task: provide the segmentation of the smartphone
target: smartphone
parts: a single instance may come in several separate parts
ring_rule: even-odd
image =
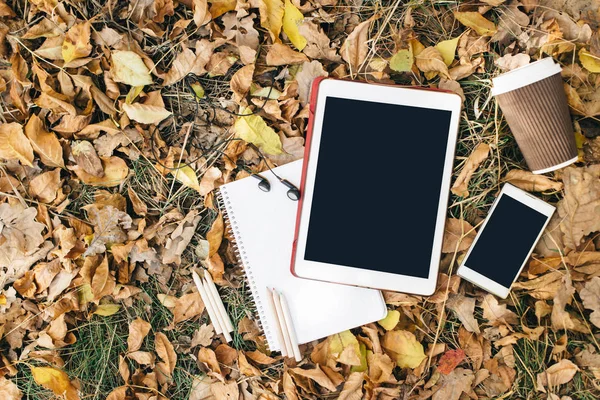
[[[505,184],[491,208],[490,212],[480,229],[472,245],[460,266],[457,274],[468,281],[502,298],[506,298],[510,291],[510,287],[519,275],[529,258],[555,210],[552,206],[530,194],[509,184]]]

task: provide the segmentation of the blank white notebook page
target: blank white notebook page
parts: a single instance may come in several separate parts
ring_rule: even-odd
[[[290,271],[290,265],[298,202],[290,200],[286,194],[288,189],[275,178],[268,170],[260,174],[270,181],[271,192],[263,192],[258,187],[258,180],[250,177],[221,186],[221,197],[240,252],[240,256],[270,349],[274,351],[282,350],[277,335],[276,313],[267,288],[274,288],[286,296],[299,344],[305,343],[384,318],[386,314],[386,307],[381,291],[316,281],[294,277]],[[301,178],[302,159],[274,169],[277,174],[299,187]],[[335,227],[331,226],[331,234],[335,236]]]

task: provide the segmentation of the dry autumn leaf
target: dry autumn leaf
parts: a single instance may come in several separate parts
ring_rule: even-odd
[[[150,74],[150,70],[146,66],[140,56],[134,52],[130,51],[116,51],[112,53],[112,67],[111,71],[113,80],[116,82],[121,82],[133,86],[142,86],[152,84],[152,78]]]
[[[263,118],[255,114],[251,116],[252,112],[250,108],[246,108],[240,113],[247,116],[238,117],[234,125],[234,128],[237,136],[246,141],[255,145],[266,154],[275,155],[283,153],[281,141],[279,135],[270,127],[266,123]]]
[[[471,297],[466,297],[459,294],[451,294],[446,303],[446,307],[454,311],[456,315],[462,323],[463,325],[469,332],[480,333],[479,325],[474,316],[475,299]]]
[[[173,346],[165,334],[160,332],[155,335],[155,346],[156,352],[163,362],[156,365],[161,371],[161,372],[170,377],[171,377],[175,369],[177,360],[177,354],[176,354]]]
[[[442,253],[450,253],[463,251],[468,249],[474,241],[476,234],[475,228],[468,223],[468,222],[461,219],[449,218],[446,221],[442,246]]]
[[[199,192],[201,190],[199,182],[195,171],[188,165],[177,167],[168,171],[178,181],[182,184]]]
[[[151,325],[147,322],[138,317],[130,323],[129,328],[129,334],[127,340],[128,348],[128,352],[132,352],[136,351],[140,349],[144,339],[151,330]]]
[[[60,169],[57,169],[40,174],[30,181],[30,194],[44,203],[51,203],[56,199],[58,190],[59,190],[61,181],[60,176]]]
[[[184,295],[177,299],[175,307],[173,311],[174,317],[173,323],[176,324],[188,319],[193,318],[199,315],[203,312],[205,307],[200,296],[198,292],[195,292]]]
[[[590,317],[590,322],[592,322],[596,327],[600,327],[600,278],[596,276],[586,283],[584,287],[578,292],[582,300],[583,304],[586,309],[592,310]]]
[[[43,122],[37,115],[33,114],[25,126],[25,133],[31,144],[33,149],[40,157],[41,162],[50,167],[55,167],[64,168],[63,150],[56,135],[45,130]]]
[[[64,371],[50,367],[35,367],[31,366],[30,369],[33,377],[36,383],[52,391],[56,396],[62,396],[67,400],[79,400],[79,396],[76,388],[71,383],[68,376]]]
[[[284,5],[283,0],[258,0],[258,6],[260,13],[260,22],[262,27],[268,30],[272,40],[275,43],[280,41],[279,36],[283,25],[284,9]]]
[[[283,32],[287,35],[289,39],[296,48],[301,51],[305,48],[307,44],[307,40],[300,34],[298,26],[304,20],[304,16],[293,3],[289,0],[285,0],[284,8],[283,25]]]
[[[600,205],[600,165],[593,165],[588,167],[580,168],[568,167],[564,169],[563,178],[565,197],[557,204],[557,211],[561,219],[560,228],[564,235],[564,242],[565,246],[571,249],[576,249],[579,245],[584,236],[600,230],[600,218],[595,217],[596,211]]]
[[[22,397],[22,393],[15,383],[8,379],[4,377],[0,377],[0,398],[7,400],[21,400]]]
[[[69,167],[77,176],[82,181],[88,185],[97,186],[113,187],[121,184],[129,174],[129,169],[124,160],[115,156],[101,159],[104,174],[101,178],[88,173],[79,166],[78,165]]]
[[[559,386],[568,382],[571,381],[579,369],[574,363],[567,359],[563,359],[550,367],[545,371],[537,374],[537,382],[536,389],[545,393],[547,388],[553,390]]]
[[[416,368],[426,358],[422,344],[418,342],[414,334],[410,332],[402,330],[387,331],[383,337],[382,346],[399,367],[404,368]]]
[[[457,20],[467,27],[472,29],[477,32],[480,36],[490,36],[494,35],[497,31],[495,24],[484,17],[478,12],[469,11],[465,12],[461,12],[455,11],[454,15]]]
[[[447,375],[451,373],[465,358],[465,352],[461,349],[457,349],[455,350],[450,350],[444,353],[438,362],[438,371],[442,374]]]
[[[160,106],[141,104],[140,103],[128,104],[124,103],[122,107],[125,112],[129,118],[137,122],[145,124],[157,124],[172,114],[171,112]]]
[[[350,67],[351,74],[357,73],[360,67],[366,59],[369,48],[368,43],[369,26],[376,17],[372,17],[356,26],[352,32],[346,39],[340,49],[341,58],[348,63]]]
[[[459,175],[453,185],[451,191],[456,195],[462,197],[469,197],[468,185],[472,176],[482,162],[488,157],[490,149],[489,145],[485,143],[480,143],[469,156],[463,166]]]
[[[65,62],[68,63],[76,59],[88,56],[92,50],[92,46],[90,42],[90,38],[91,24],[89,20],[81,23],[76,24],[67,31],[62,47],[62,56]]]
[[[0,124],[0,158],[8,160],[17,159],[24,165],[31,167],[34,158],[33,149],[29,141],[23,131],[23,127],[19,124],[14,122],[12,123],[8,123]]]
[[[437,48],[433,47],[427,47],[422,52],[415,56],[415,61],[417,68],[423,72],[428,73],[437,73],[446,78],[451,79],[449,74],[448,69],[440,52]]]
[[[532,172],[528,171],[513,169],[506,173],[504,180],[524,190],[528,191],[541,192],[550,190],[555,191],[559,191],[563,189],[563,184],[552,180],[544,175],[534,174]]]

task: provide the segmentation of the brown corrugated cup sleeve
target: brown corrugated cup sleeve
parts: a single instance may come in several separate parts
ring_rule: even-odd
[[[561,76],[560,74],[556,74],[542,80],[496,96],[496,98],[529,168],[534,172],[546,170],[567,162],[578,156],[573,127]]]

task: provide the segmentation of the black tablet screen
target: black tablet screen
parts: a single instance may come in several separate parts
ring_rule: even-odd
[[[509,196],[503,195],[500,199],[470,253],[465,261],[464,265],[507,288],[511,285],[528,255],[548,218],[547,216]]]
[[[426,278],[429,273],[451,115],[448,111],[327,97],[309,223],[305,253],[306,260]]]

